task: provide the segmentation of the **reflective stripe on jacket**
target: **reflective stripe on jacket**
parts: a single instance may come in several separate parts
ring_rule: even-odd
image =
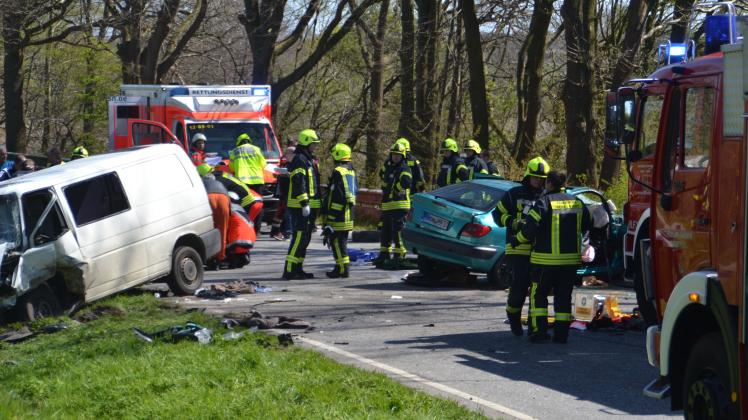
[[[225,172],[215,171],[214,174],[217,181],[224,185],[228,191],[233,192],[239,197],[239,205],[248,211],[249,207],[256,201],[262,201],[262,198],[258,196],[244,183],[232,175]]]
[[[410,210],[410,188],[412,184],[412,176],[409,166],[404,158],[399,164],[392,163],[391,159],[387,159],[380,171],[380,177],[383,183],[382,188],[383,193],[381,207],[381,211],[396,210]]]
[[[346,162],[338,165],[332,172],[328,183],[329,187],[326,197],[324,209],[325,219],[325,224],[330,226],[336,231],[349,231],[353,230],[353,211],[356,201],[356,196],[358,188],[357,178],[350,162]]]
[[[581,261],[582,234],[589,231],[591,224],[590,212],[581,201],[572,195],[566,193],[563,191],[546,195],[537,200],[527,215],[527,221],[517,238],[520,242],[532,243],[531,263],[541,265],[580,265]]]
[[[448,158],[444,158],[440,167],[440,171],[437,178],[437,185],[440,187],[450,185],[468,180],[469,175],[467,166],[465,165],[463,160],[458,155],[454,154]]]
[[[512,226],[515,220],[522,220],[531,209],[536,199],[540,197],[542,190],[533,188],[526,179],[522,185],[510,189],[502,196],[493,215],[494,220],[499,227],[506,227],[506,242],[505,253],[508,255],[524,255],[529,256],[531,252],[531,245],[528,243],[520,243],[517,247],[511,246],[511,239],[516,236],[519,232],[513,230]]]
[[[288,170],[290,177],[290,182],[288,194],[287,207],[292,208],[301,208],[308,205],[312,208],[321,208],[321,202],[319,192],[319,174],[318,169],[306,147],[302,146],[298,146],[293,159],[289,165]]]
[[[475,173],[489,174],[488,167],[485,161],[476,155],[471,158],[467,158],[464,163],[468,170],[468,179],[471,180],[475,178]]]
[[[236,177],[243,182],[249,185],[253,185],[264,184],[264,169],[266,165],[266,161],[260,148],[250,144],[244,144],[237,147],[229,152],[230,167]]]

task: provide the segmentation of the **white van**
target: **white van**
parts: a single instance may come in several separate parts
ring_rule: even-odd
[[[60,313],[62,307],[75,302],[89,302],[141,284],[167,276],[168,285],[176,294],[191,294],[201,286],[203,278],[203,262],[217,254],[220,248],[221,234],[215,229],[206,192],[194,166],[182,149],[175,145],[165,144],[127,149],[70,162],[0,183],[0,311],[16,307],[19,318],[30,320]]]

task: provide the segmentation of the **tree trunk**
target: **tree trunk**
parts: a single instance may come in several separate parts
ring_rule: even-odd
[[[51,49],[49,45],[44,48],[45,53],[43,67],[44,98],[43,101],[43,129],[41,141],[41,152],[46,153],[52,133],[52,114],[51,109],[52,95],[51,72],[51,63],[49,58]]]
[[[245,28],[251,48],[252,58],[252,84],[269,84],[272,80],[274,52],[276,42],[279,36],[284,15],[284,11],[287,1],[281,0],[270,2],[263,0],[245,0],[245,19],[240,19]]]
[[[670,37],[670,41],[673,43],[684,43],[687,35],[689,19],[693,5],[696,0],[676,0],[675,2],[674,17],[677,22],[673,24]]]
[[[594,142],[596,127],[594,111],[594,80],[593,65],[595,52],[597,15],[596,2],[592,0],[564,0],[561,10],[567,48],[566,76],[562,96],[566,117],[566,126],[567,146],[566,165],[570,184],[596,185]]]
[[[481,147],[488,150],[489,146],[489,110],[486,92],[486,87],[480,28],[475,9],[474,0],[460,0],[464,25],[470,78],[469,85],[471,107],[473,126],[473,138],[477,140]]]
[[[415,110],[418,125],[416,129],[418,133],[417,140],[413,147],[414,151],[420,157],[424,164],[424,171],[433,172],[436,162],[438,148],[434,147],[438,140],[434,138],[434,128],[435,124],[433,120],[435,113],[434,109],[436,86],[436,55],[438,35],[439,12],[440,4],[439,0],[415,0],[418,8],[417,32],[416,39],[417,53],[415,67]]]
[[[383,0],[381,4],[377,26],[376,38],[373,41],[370,97],[371,101],[369,109],[366,150],[367,157],[366,164],[366,174],[372,174],[376,173],[379,166],[379,155],[378,146],[381,141],[382,136],[381,129],[381,117],[383,93],[384,42],[387,26],[387,20],[389,9],[389,0]]]
[[[415,87],[414,80],[415,50],[415,42],[414,13],[413,0],[401,0],[401,43],[399,52],[400,64],[401,107],[398,128],[399,136],[406,137],[414,143],[416,139],[412,137],[412,132],[411,127],[413,123],[415,97],[414,92]]]
[[[549,26],[553,13],[553,0],[535,0],[533,11],[527,36],[518,54],[517,75],[517,126],[514,145],[512,152],[514,159],[518,164],[523,165],[528,158],[533,149],[542,102],[542,77],[547,35]]]
[[[27,133],[24,115],[23,89],[24,79],[22,75],[23,59],[23,49],[20,37],[21,26],[20,19],[12,14],[5,15],[2,33],[4,46],[4,66],[3,89],[6,118],[5,124],[6,132],[6,146],[8,151],[25,153],[27,145]]]
[[[452,77],[450,91],[450,98],[446,133],[450,136],[458,136],[457,127],[458,129],[458,119],[462,96],[461,90],[462,88],[462,62],[461,58],[464,45],[462,29],[462,19],[458,19],[455,37],[455,45],[452,59]]]
[[[648,14],[648,4],[646,0],[631,0],[628,7],[626,29],[621,50],[621,54],[618,59],[614,68],[609,90],[615,90],[619,87],[629,78],[634,67],[636,57],[641,45],[641,39],[644,32],[646,19]],[[606,190],[619,175],[620,167],[620,160],[614,159],[605,154],[601,167],[599,188]]]

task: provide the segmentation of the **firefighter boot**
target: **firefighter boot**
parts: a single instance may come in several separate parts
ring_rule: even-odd
[[[388,261],[390,260],[390,255],[388,252],[380,251],[379,255],[373,260],[372,261],[373,265],[377,267],[380,267]]]
[[[523,336],[523,329],[521,321],[521,313],[517,312],[518,313],[509,313],[507,314],[510,325],[511,330],[514,336],[520,337]]]
[[[540,343],[550,341],[551,337],[547,332],[548,323],[547,316],[539,316],[530,322],[536,322],[532,329],[532,331],[529,335],[530,342],[535,343]]]
[[[349,273],[349,265],[345,264],[342,271],[341,271],[340,267],[336,265],[334,269],[325,273],[328,278],[348,278],[350,274]]]
[[[559,343],[563,344],[567,343],[569,332],[570,322],[566,321],[557,321],[554,323],[553,342],[555,343]]]

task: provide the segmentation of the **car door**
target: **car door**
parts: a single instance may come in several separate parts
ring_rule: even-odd
[[[110,172],[72,184],[61,188],[75,226],[75,230],[82,256],[89,264],[86,286],[86,300],[96,299],[126,288],[147,278],[147,256],[137,215],[132,210],[117,172]]]
[[[714,117],[716,113],[718,79],[713,77],[680,80],[671,90],[666,132],[658,152],[659,170],[657,175],[659,190],[656,194],[654,205],[656,215],[653,224],[654,276],[658,279],[656,295],[661,301],[658,307],[664,311],[664,300],[674,286],[686,273],[711,266],[709,181],[710,177],[711,147],[715,130]]]

